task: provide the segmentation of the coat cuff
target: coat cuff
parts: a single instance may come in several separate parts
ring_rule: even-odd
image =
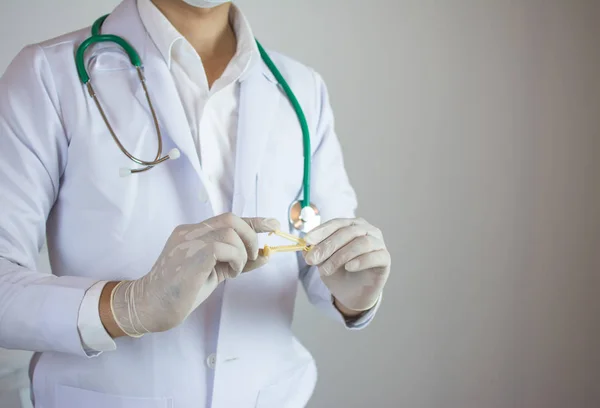
[[[100,317],[99,309],[99,305],[102,292],[107,283],[106,281],[101,281],[92,286],[86,293],[80,306],[78,321],[78,328],[81,340],[86,354],[90,357],[94,357],[99,355],[103,352],[116,350],[116,344],[105,328]]]

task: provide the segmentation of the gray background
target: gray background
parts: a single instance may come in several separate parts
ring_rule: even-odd
[[[319,315],[300,296],[295,328],[302,341],[312,350],[320,367],[320,381],[311,407],[505,408],[596,408],[600,406],[600,96],[600,2],[591,0],[496,0],[394,0],[369,2],[354,0],[244,0],[239,2],[263,42],[316,68],[327,80],[350,175],[361,200],[360,214],[383,229],[393,258],[393,270],[380,315],[367,331],[349,334]],[[118,1],[64,0],[1,0],[0,11],[0,73],[23,45],[87,25]],[[0,352],[0,372],[18,364],[16,354]],[[8,403],[0,398],[1,408],[14,408]]]

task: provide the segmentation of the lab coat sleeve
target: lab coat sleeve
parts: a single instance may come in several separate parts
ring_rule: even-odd
[[[68,142],[60,117],[60,107],[50,68],[43,51],[39,46],[28,46],[19,53],[0,80],[0,239],[0,347],[40,352],[53,351],[85,356],[77,326],[79,309],[86,290],[96,282],[87,278],[49,275],[36,271],[36,262],[45,237],[46,221],[58,194],[61,175],[66,165]]]
[[[330,104],[327,89],[319,74],[314,73],[316,93],[316,124],[312,140],[316,144],[312,155],[311,201],[318,206],[323,222],[336,218],[354,218],[357,205],[356,195],[350,183],[345,168],[341,146],[335,132],[334,116]],[[343,324],[349,329],[363,329],[372,321],[379,306],[381,300],[370,310],[357,318],[346,320],[333,304],[332,294],[322,281],[317,267],[310,267],[304,261],[303,257],[299,254],[300,272],[300,277],[310,302],[317,307],[328,316]]]

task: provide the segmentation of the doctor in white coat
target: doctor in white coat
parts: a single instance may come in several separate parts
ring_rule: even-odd
[[[73,58],[78,47],[91,34],[89,28],[24,48],[9,67],[0,82],[0,347],[36,351],[31,364],[32,397],[37,408],[294,408],[306,406],[315,385],[317,368],[309,352],[295,339],[291,327],[297,284],[301,281],[312,304],[351,330],[365,327],[376,313],[390,269],[390,258],[380,231],[355,215],[356,199],[346,174],[325,86],[316,72],[278,53],[268,52],[297,96],[306,114],[312,140],[312,201],[319,207],[324,223],[304,237],[313,248],[305,254],[274,254],[268,259],[258,254],[266,232],[288,228],[288,208],[301,195],[303,167],[302,135],[294,109],[260,56],[249,25],[237,7],[225,1],[189,0],[125,0],[107,18],[101,32],[123,37],[139,52],[167,151],[177,147],[182,157],[123,179],[118,169],[133,166],[111,137],[103,118],[78,76]],[[121,142],[137,157],[155,157],[157,134],[142,87],[125,53],[115,44],[98,44],[86,53],[86,64],[99,97]],[[53,275],[36,272],[36,258],[47,237]]]

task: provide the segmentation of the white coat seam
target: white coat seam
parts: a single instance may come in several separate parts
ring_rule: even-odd
[[[67,137],[67,133],[62,117],[62,111],[60,103],[60,98],[58,93],[53,71],[46,54],[44,48],[38,44],[37,47],[39,50],[50,75],[51,86],[54,96],[55,102],[50,98],[56,114],[61,126],[63,132],[63,136],[67,139],[67,145],[70,142]],[[44,168],[48,174],[50,178],[52,184],[54,196],[55,200],[58,196],[59,186],[55,185],[51,175],[45,165]],[[61,166],[59,170],[59,180],[63,176],[68,158],[68,151],[67,156]]]
[[[62,128],[63,128],[63,132],[66,137],[66,130],[64,124],[62,120],[62,111],[59,94],[58,93],[53,71],[46,54],[44,48],[39,45],[37,46],[42,54],[45,63],[47,67],[50,74],[50,77],[52,88],[56,102],[58,106],[54,106],[57,116],[60,120]]]
[[[322,92],[319,92],[319,83],[323,81],[320,75],[314,69],[310,68],[312,72],[312,75],[314,83],[313,89],[315,113],[315,120],[311,123],[309,118],[307,116],[307,119],[312,126],[313,130],[310,134],[314,136],[311,141],[311,156],[315,154],[322,142],[322,138],[318,140],[319,135],[318,134],[319,127],[322,117],[323,107],[323,103]]]
[[[38,45],[42,50],[49,49],[59,46],[64,45],[71,45],[75,43],[75,41],[73,40],[66,40],[55,43],[49,44],[38,44]]]

